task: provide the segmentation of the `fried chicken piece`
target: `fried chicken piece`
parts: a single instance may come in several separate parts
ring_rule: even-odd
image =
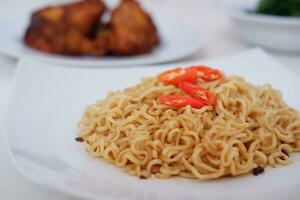
[[[105,45],[100,42],[93,42],[98,39],[94,39],[100,19],[106,9],[104,3],[100,0],[83,0],[74,3],[57,6],[46,7],[33,13],[32,15],[30,24],[24,36],[24,40],[27,45],[39,50],[51,53],[73,55],[89,54],[94,55],[103,55],[107,52],[104,47]]]
[[[109,26],[106,30],[106,34],[101,36],[104,37],[106,41],[110,41],[109,45],[109,49],[111,53],[119,55],[132,55],[146,53],[150,51],[159,44],[159,37],[155,26],[149,14],[145,12],[137,2],[133,0],[124,0],[112,11],[111,20]]]
[[[109,53],[119,55],[132,55],[146,53],[150,51],[159,44],[159,37],[155,26],[150,17],[140,6],[135,0],[123,0],[117,8],[113,10],[110,23],[105,26],[99,26],[101,17],[107,8],[101,0],[83,0],[74,3],[57,6],[46,7],[33,13],[31,18],[31,22],[25,34],[24,39],[25,43],[33,48],[50,53],[70,55],[86,55],[101,56]]]

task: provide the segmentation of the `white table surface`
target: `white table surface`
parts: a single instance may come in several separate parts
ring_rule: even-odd
[[[222,9],[220,2],[216,0],[187,0],[183,1],[177,0],[145,0],[145,5],[149,10],[163,13],[181,20],[190,25],[199,31],[199,37],[201,37],[204,45],[203,49],[184,61],[220,57],[236,53],[240,51],[252,47],[242,43],[238,38],[226,14]],[[11,162],[8,154],[5,136],[6,133],[3,127],[3,122],[5,118],[5,110],[9,99],[9,95],[11,91],[12,81],[16,67],[17,60],[8,57],[0,54],[0,170],[0,200],[17,200],[21,199],[44,200],[68,200],[74,199],[39,187],[32,184],[19,175]],[[58,2],[63,0],[28,0],[24,1],[16,0],[0,0],[0,20],[7,19],[14,17],[18,18],[24,16],[33,8],[48,2]],[[292,55],[280,53],[268,52],[273,56],[291,70],[300,75],[300,54],[296,54]]]

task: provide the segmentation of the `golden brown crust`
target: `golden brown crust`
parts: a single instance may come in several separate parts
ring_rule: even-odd
[[[117,8],[113,10],[110,24],[113,36],[113,41],[111,45],[110,44],[112,53],[120,55],[129,55],[145,53],[150,51],[159,44],[159,37],[155,26],[149,14],[145,12],[137,2],[133,0],[123,0]]]
[[[24,40],[27,45],[38,50],[51,53],[77,56],[78,55],[83,55],[102,56],[107,54],[126,55],[132,55],[146,53],[152,50],[159,43],[159,39],[156,28],[150,17],[140,6],[135,0],[122,0],[119,6],[113,10],[110,22],[106,25],[101,24],[101,18],[106,9],[105,4],[100,0],[83,0],[78,2],[57,6],[50,6],[39,10],[33,13],[31,17],[31,21],[29,26],[25,33]]]
[[[33,13],[31,18],[31,22],[25,34],[24,40],[26,44],[34,48],[51,53],[76,55],[85,53],[85,48],[82,49],[82,46],[90,46],[84,43],[90,43],[89,39],[93,37],[96,32],[97,26],[102,15],[106,9],[104,3],[100,0],[86,0],[66,5],[47,7]],[[102,49],[99,49],[99,54],[104,54]]]

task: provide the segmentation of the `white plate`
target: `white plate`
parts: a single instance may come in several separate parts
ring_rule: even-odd
[[[161,40],[161,44],[151,52],[143,55],[124,57],[111,56],[103,57],[85,57],[83,56],[79,57],[63,56],[45,53],[27,47],[22,40],[24,32],[29,22],[21,19],[17,21],[3,22],[0,23],[1,30],[0,33],[0,52],[18,58],[32,58],[36,60],[44,61],[62,65],[85,67],[89,66],[94,67],[103,67],[137,65],[160,63],[177,60],[184,58],[191,55],[200,49],[201,46],[200,37],[198,33],[190,27],[178,21],[172,21],[168,16],[155,16],[154,20],[157,26]]]
[[[155,75],[168,67],[123,68],[101,69],[91,68],[87,69],[58,67],[53,65],[40,64],[36,62],[23,60],[19,63],[7,117],[7,132],[11,156],[15,166],[22,175],[36,183],[69,194],[86,199],[157,199],[229,199],[233,200],[241,199],[245,200],[256,199],[281,199],[298,200],[300,195],[300,155],[292,155],[293,164],[286,167],[268,168],[265,173],[257,177],[250,174],[233,178],[225,178],[213,181],[200,181],[178,178],[173,178],[165,180],[153,179],[142,180],[128,175],[116,167],[105,162],[101,159],[95,159],[88,155],[81,144],[74,141],[78,131],[76,126],[86,105],[94,103],[98,99],[103,98],[107,91],[113,89],[120,89],[137,83],[142,76]],[[236,74],[244,76],[248,81],[257,84],[270,83],[283,92],[286,102],[291,106],[300,110],[300,95],[299,91],[300,79],[285,67],[283,67],[262,51],[258,50],[252,50],[236,56],[214,61],[200,61],[195,63],[209,64],[218,68],[229,74]]]

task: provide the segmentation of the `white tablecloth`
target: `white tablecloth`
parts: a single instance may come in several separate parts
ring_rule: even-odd
[[[190,25],[199,31],[199,37],[202,39],[204,47],[199,52],[184,60],[192,60],[225,56],[235,53],[251,47],[240,42],[229,20],[221,6],[220,1],[214,0],[187,0],[183,1],[167,0],[144,0],[145,4],[149,10],[165,14],[171,17],[174,17]],[[5,136],[6,133],[3,127],[3,123],[5,118],[5,110],[9,99],[9,95],[11,91],[12,81],[17,62],[16,60],[0,54],[0,170],[0,199],[7,200],[32,199],[33,200],[60,200],[75,199],[64,196],[39,187],[32,184],[20,176],[12,164],[9,157],[7,147]],[[16,0],[0,0],[0,20],[23,17],[33,8],[46,3],[46,0],[28,0],[24,1]],[[269,52],[282,63],[296,73],[300,75],[300,55],[296,54],[292,55]],[[48,2],[58,2],[63,0],[48,0]]]

